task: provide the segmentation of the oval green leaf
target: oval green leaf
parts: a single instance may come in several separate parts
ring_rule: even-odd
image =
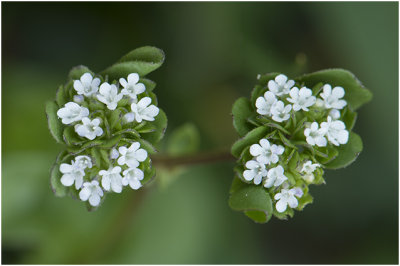
[[[244,97],[242,97],[235,101],[235,102],[232,108],[233,121],[233,125],[236,130],[241,137],[242,137],[248,133],[254,126],[248,122],[248,119],[254,116],[255,112],[252,107],[250,102],[251,101]]]
[[[372,99],[372,93],[362,85],[362,83],[356,78],[354,74],[346,70],[342,69],[328,69],[301,76],[295,79],[300,82],[304,82],[307,87],[312,87],[320,82],[328,83],[333,86],[342,86],[345,90],[345,94],[344,98],[352,109],[355,110]]]
[[[351,132],[349,136],[349,139],[347,144],[338,146],[337,148],[338,154],[335,159],[324,165],[326,168],[331,169],[336,169],[345,167],[351,164],[358,156],[362,150],[363,148],[362,140],[361,140],[360,136],[353,132]]]
[[[63,126],[62,122],[58,119],[57,114],[59,107],[54,101],[50,101],[46,103],[46,107],[45,109],[48,122],[48,126],[51,133],[51,134],[58,143],[63,143]]]

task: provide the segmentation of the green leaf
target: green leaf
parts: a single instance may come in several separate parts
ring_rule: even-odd
[[[255,106],[255,103],[258,97],[263,96],[264,92],[268,89],[267,88],[266,86],[256,85],[253,90],[252,90],[250,99],[251,103],[251,104]]]
[[[242,98],[237,99],[234,104],[232,108],[233,121],[233,125],[236,130],[241,137],[242,137],[254,127],[248,122],[248,118],[254,116],[254,111],[249,100],[244,97],[240,97]]]
[[[337,149],[339,153],[337,157],[333,160],[325,165],[326,168],[331,169],[336,169],[345,167],[351,164],[358,156],[359,155],[363,148],[362,140],[361,140],[360,136],[353,132],[350,132],[348,143],[343,145],[340,145]]]
[[[299,210],[303,210],[305,206],[312,203],[313,201],[313,197],[309,194],[307,193],[304,195],[300,198],[299,197],[298,203],[299,201],[297,209]]]
[[[69,157],[67,152],[65,151],[61,151],[57,157],[56,161],[51,169],[50,174],[50,183],[52,190],[57,197],[62,197],[66,196],[68,192],[68,188],[63,185],[62,184],[60,180],[62,176],[62,174],[59,170],[60,165],[64,162],[65,163],[67,158]]]
[[[108,122],[110,126],[111,130],[115,129],[116,126],[119,121],[120,123],[122,116],[121,111],[118,109],[114,109],[116,110],[111,111],[108,116]]]
[[[146,89],[146,91],[151,92],[153,91],[156,86],[156,83],[153,81],[149,79],[143,78],[142,77],[139,81],[139,82],[144,84]]]
[[[229,190],[229,194],[231,194],[236,191],[247,186],[247,184],[243,182],[240,178],[235,175],[235,177],[233,179],[231,186]],[[236,174],[238,174],[237,172]]]
[[[346,70],[342,69],[328,69],[304,75],[296,79],[297,80],[305,83],[307,87],[312,87],[320,82],[329,83],[332,87],[339,86],[343,87],[345,90],[345,94],[344,98],[352,109],[352,110],[356,110],[364,104],[368,102],[372,99],[372,93],[362,85],[360,81],[356,78],[354,74]]]
[[[68,98],[65,91],[66,91],[64,87],[64,86],[61,85],[58,89],[56,95],[56,102],[58,105],[59,106],[64,106],[64,104],[68,102]]]
[[[175,129],[167,139],[166,149],[168,154],[175,156],[181,156],[191,154],[195,152],[199,149],[200,143],[200,135],[197,128],[193,123],[187,123]]]
[[[244,214],[254,221],[258,223],[265,223],[271,218],[269,217],[268,217],[267,213],[260,211],[245,211]]]
[[[326,157],[319,157],[318,159],[319,163],[324,164],[326,164],[330,162],[336,158],[339,152],[336,146],[329,145],[328,147],[319,148],[319,147],[314,148],[319,150],[326,155],[328,156]]]
[[[343,117],[342,119],[346,126],[346,129],[350,132],[353,128],[355,124],[357,117],[357,113],[353,111],[352,111],[348,108],[346,108],[344,112]]]
[[[143,139],[140,139],[136,140],[140,143],[140,147],[144,149],[150,154],[155,154],[157,151],[152,144],[147,141]]]
[[[167,117],[164,111],[160,108],[160,110],[159,114],[155,117],[155,121],[150,122],[151,124],[155,126],[156,130],[154,132],[144,133],[141,134],[142,138],[148,141],[154,145],[159,142],[164,135],[167,125]]]
[[[81,65],[74,67],[70,70],[69,75],[68,74],[69,79],[76,80],[80,79],[80,78],[83,74],[89,72],[93,77],[94,75],[94,74],[88,67]]]
[[[266,223],[271,217],[273,212],[272,201],[268,193],[262,186],[247,185],[240,188],[231,194],[229,200],[229,205],[233,210],[246,212],[246,215],[255,221],[261,223]],[[262,212],[266,215],[264,217],[258,213],[253,212]]]
[[[99,147],[108,149],[113,147],[117,144],[118,144],[122,137],[121,135],[116,135],[109,139],[104,139],[100,141]]]
[[[103,164],[105,166],[102,160],[102,156],[100,150],[96,147],[92,147],[90,151],[91,156],[94,160],[94,164],[97,165],[98,168],[101,169],[103,168]]]
[[[239,158],[240,155],[245,148],[249,145],[258,143],[260,139],[264,137],[267,133],[268,132],[268,128],[263,126],[256,128],[249,132],[242,138],[237,141],[232,145],[231,152],[235,157]]]
[[[51,134],[58,143],[63,143],[63,126],[62,121],[58,119],[57,114],[59,107],[54,101],[50,101],[46,103],[46,107],[45,109],[48,122],[48,126]]]
[[[269,81],[270,80],[274,80],[276,76],[277,76],[281,73],[275,72],[271,72],[273,73],[267,73],[260,76],[258,80],[258,84],[262,86],[267,86]]]
[[[144,76],[160,67],[163,63],[165,58],[165,54],[162,50],[155,47],[146,46],[144,47],[138,48],[130,52],[124,56],[116,63],[102,72],[101,73],[102,76],[108,75],[110,81],[118,79],[122,77],[125,78],[131,73],[138,73],[141,77]]]
[[[67,126],[64,130],[63,134],[63,138],[66,144],[69,145],[79,145],[87,141],[81,139],[77,134],[75,131],[73,126]]]

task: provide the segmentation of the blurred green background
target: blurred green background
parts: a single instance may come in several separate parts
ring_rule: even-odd
[[[398,2],[320,3],[112,3],[9,3],[2,2],[2,263],[46,264],[92,263],[139,264],[275,263],[363,263],[398,263]],[[289,221],[272,220],[264,225],[255,224],[241,213],[230,210],[227,203],[229,187],[233,176],[232,162],[194,167],[163,187],[153,185],[143,194],[127,190],[120,195],[109,195],[101,208],[93,213],[88,213],[83,204],[70,198],[55,198],[49,186],[49,169],[62,147],[57,145],[48,132],[44,111],[44,101],[54,98],[57,86],[64,83],[71,66],[83,64],[95,71],[100,71],[132,49],[144,45],[153,45],[163,49],[167,56],[165,64],[148,77],[157,82],[158,103],[167,113],[169,120],[168,132],[186,122],[192,122],[201,130],[201,150],[229,148],[237,137],[232,126],[230,111],[235,98],[249,95],[259,73],[282,72],[292,76],[325,68],[340,67],[352,71],[374,94],[373,101],[361,108],[355,130],[364,140],[364,150],[356,162],[346,169],[326,172],[327,185],[310,188],[316,201]]]

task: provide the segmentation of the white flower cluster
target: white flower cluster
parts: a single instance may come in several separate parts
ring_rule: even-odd
[[[75,80],[73,86],[77,93],[74,97],[74,102],[68,102],[61,108],[57,112],[58,117],[62,119],[62,123],[68,125],[78,121],[74,128],[77,134],[82,137],[92,140],[99,136],[103,135],[103,130],[100,126],[101,122],[100,118],[94,118],[92,121],[89,117],[89,109],[78,104],[83,102],[85,97],[92,98],[104,103],[109,110],[114,110],[118,107],[118,102],[125,96],[131,101],[131,112],[127,113],[125,116],[127,122],[137,121],[139,123],[144,120],[149,121],[154,121],[159,112],[158,106],[152,105],[150,97],[144,97],[138,101],[138,95],[146,91],[145,85],[139,82],[139,75],[135,73],[128,74],[127,81],[123,77],[118,81],[123,88],[119,94],[117,85],[105,82],[100,85],[101,82],[99,78],[93,78],[90,73],[86,73],[81,76],[80,80]]]
[[[339,120],[340,116],[340,109],[343,109],[348,103],[343,99],[345,92],[342,87],[333,87],[329,84],[325,84],[320,95],[321,99],[312,95],[312,90],[306,87],[298,88],[294,86],[296,82],[289,80],[285,75],[281,74],[274,79],[268,82],[268,89],[263,96],[257,98],[255,105],[257,109],[257,113],[271,118],[277,122],[282,122],[289,119],[292,111],[296,112],[301,111],[308,112],[310,107],[314,106],[318,108],[329,110],[329,114],[325,122],[320,123],[312,122],[304,131],[307,143],[313,146],[316,145],[320,147],[327,146],[327,141],[336,146],[348,143],[349,132],[346,129],[345,124]],[[286,97],[288,95],[291,97]]]
[[[94,179],[101,177],[101,187],[98,180],[93,180],[84,182],[85,170],[87,168],[92,168],[92,162],[89,156],[84,155],[75,157],[75,159],[71,161],[71,164],[61,164],[59,170],[63,174],[60,181],[63,185],[68,187],[73,185],[75,182],[75,188],[80,191],[79,196],[82,201],[87,201],[88,199],[91,206],[98,206],[104,194],[103,189],[106,191],[112,191],[121,194],[123,186],[129,185],[132,189],[137,190],[142,186],[141,181],[144,177],[144,172],[138,168],[141,162],[143,162],[147,159],[148,155],[146,150],[140,148],[140,142],[133,142],[129,148],[123,146],[119,147],[119,152],[113,149],[111,153],[111,158],[117,159],[118,166],[111,165],[108,170],[100,170]],[[126,169],[122,172],[122,168]]]
[[[257,108],[257,113],[270,117],[277,122],[282,122],[289,119],[291,111],[300,111],[298,110],[308,111],[310,106],[314,105],[316,101],[316,97],[312,95],[312,90],[305,87],[300,88],[294,87],[295,83],[293,80],[289,80],[285,75],[281,74],[275,77],[275,80],[268,81],[268,91],[266,91],[263,97],[258,97],[255,104]],[[292,104],[284,104],[288,102]],[[290,97],[287,97],[288,93]]]
[[[304,134],[306,138],[307,143],[313,146],[316,145],[319,147],[323,147],[327,146],[328,141],[336,146],[347,143],[349,138],[349,134],[343,121],[339,120],[340,116],[340,112],[339,110],[344,108],[348,103],[343,99],[342,99],[345,93],[344,89],[341,87],[336,87],[332,89],[331,85],[325,84],[323,87],[323,92],[319,93],[322,99],[317,99],[317,105],[329,111],[329,115],[325,121],[319,124],[317,122],[313,122],[304,130]]]
[[[283,189],[288,187],[287,178],[284,174],[284,169],[281,164],[274,167],[270,166],[275,165],[279,162],[279,155],[282,155],[285,149],[280,145],[272,144],[266,139],[261,139],[258,144],[254,144],[250,146],[250,153],[254,158],[251,160],[247,161],[245,165],[247,169],[242,173],[245,180],[254,182],[254,184],[258,185],[262,183],[265,188],[278,187],[282,186],[281,192],[275,195],[275,199],[279,200],[276,204],[276,208],[278,212],[283,212],[286,210],[288,203],[291,208],[298,207],[298,201],[293,195],[301,198],[302,193],[301,188],[294,188],[290,190]],[[292,190],[297,192],[290,196],[288,196]],[[301,190],[301,196],[298,191],[298,190]]]

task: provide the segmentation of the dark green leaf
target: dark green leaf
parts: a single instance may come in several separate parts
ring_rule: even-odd
[[[355,124],[357,117],[357,113],[353,111],[352,111],[348,108],[346,108],[344,112],[343,117],[342,119],[346,126],[346,129],[350,132],[353,128]]]
[[[83,74],[88,72],[89,73],[93,76],[94,76],[94,73],[87,67],[82,65],[78,65],[80,66],[73,67],[69,73],[68,77],[73,80],[77,80],[80,79]]]
[[[270,80],[274,80],[276,76],[277,76],[281,73],[274,72],[273,73],[269,73],[261,75],[260,76],[258,79],[258,84],[262,86],[267,86],[269,81]]]
[[[319,157],[318,159],[319,163],[324,164],[326,164],[330,162],[335,159],[338,154],[338,150],[336,146],[329,145],[329,146],[322,148],[314,148],[320,150],[328,157]]]
[[[146,91],[151,92],[153,91],[156,86],[156,83],[153,81],[149,79],[143,78],[139,80],[139,82],[144,84],[146,89]]]
[[[250,102],[247,98],[243,97],[242,97],[238,99],[237,99],[232,108],[233,121],[233,125],[236,130],[241,137],[243,136],[253,128],[254,128],[246,119],[250,118],[255,115],[255,112],[252,107]]]
[[[62,184],[60,180],[62,176],[62,174],[59,170],[61,163],[69,163],[65,160],[69,158],[67,152],[63,151],[57,157],[56,161],[51,169],[50,176],[50,184],[52,189],[54,193],[57,197],[63,197],[67,195],[68,191],[68,187],[66,187]]]
[[[235,157],[239,158],[240,155],[245,148],[249,145],[258,143],[260,139],[264,137],[267,133],[268,132],[268,128],[263,126],[256,128],[249,132],[242,138],[237,141],[232,145],[231,152]]]
[[[116,110],[111,111],[108,116],[108,122],[110,126],[111,130],[115,129],[116,126],[119,121],[120,123],[122,116],[121,111],[118,109],[114,109]]]
[[[263,96],[263,95],[268,88],[265,86],[260,85],[256,85],[252,91],[250,99],[252,105],[255,106],[255,105],[257,98]]]
[[[262,186],[247,185],[241,188],[240,188],[231,194],[229,200],[229,206],[234,210],[247,212],[250,211],[260,211],[266,214],[263,220],[261,215],[250,212],[248,216],[253,219],[257,222],[264,223],[268,221],[271,217],[273,212],[272,201],[268,193]]]
[[[167,139],[167,153],[173,156],[181,156],[191,154],[195,152],[199,149],[200,143],[200,135],[197,128],[193,123],[187,123],[175,129]]]
[[[345,94],[344,98],[352,109],[355,110],[372,99],[372,93],[363,86],[359,80],[355,77],[353,73],[343,69],[328,69],[304,75],[296,79],[299,81],[304,82],[308,87],[312,87],[316,84],[320,82],[329,83],[332,87],[339,86],[343,87],[345,90]]]
[[[167,117],[163,110],[160,107],[160,111],[159,114],[155,117],[155,121],[153,121],[150,123],[156,127],[156,129],[154,132],[144,133],[141,134],[143,138],[144,139],[148,141],[154,145],[160,141],[160,140],[164,135],[167,125]]]
[[[247,186],[247,184],[242,181],[241,180],[239,177],[235,176],[232,182],[230,189],[230,194],[231,194],[238,190]]]
[[[140,142],[140,147],[144,149],[150,154],[155,154],[157,151],[152,144],[147,141],[143,139],[138,139],[139,144]]]
[[[46,103],[46,114],[48,122],[48,126],[51,133],[55,140],[59,143],[63,143],[63,126],[62,121],[58,119],[57,114],[59,107],[54,101],[50,101]]]
[[[337,157],[333,160],[325,165],[326,168],[331,169],[336,169],[345,167],[352,163],[358,156],[362,150],[363,148],[362,140],[361,140],[360,136],[353,132],[350,132],[348,143],[344,145],[340,145],[337,149],[339,153]]]
[[[270,218],[265,212],[259,211],[245,211],[244,214],[255,222],[258,223],[266,223]]]
[[[56,95],[56,102],[58,105],[59,106],[64,106],[68,101],[68,97],[65,91],[65,90],[64,86],[61,85],[58,89]]]
[[[165,54],[162,50],[155,47],[145,46],[134,50],[124,56],[116,63],[102,72],[101,73],[103,76],[108,75],[110,81],[117,80],[122,77],[125,78],[132,73],[138,73],[141,77],[144,76],[160,67],[163,63],[165,58]]]
[[[69,145],[79,145],[87,141],[83,140],[79,137],[75,131],[73,126],[67,126],[64,130],[63,134],[63,138],[66,144]]]

